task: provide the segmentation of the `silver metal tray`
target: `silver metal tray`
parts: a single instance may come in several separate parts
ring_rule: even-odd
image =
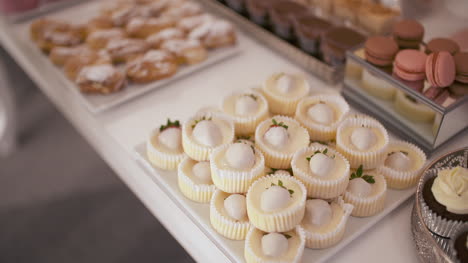
[[[450,252],[451,248],[449,244],[450,239],[446,238],[443,238],[431,233],[424,223],[421,211],[420,203],[421,193],[420,194],[421,185],[424,181],[425,176],[427,175],[426,171],[435,168],[451,168],[459,165],[464,167],[468,167],[468,147],[464,147],[464,148],[448,153],[434,161],[429,165],[427,166],[422,175],[417,188],[416,194],[416,198],[411,217],[412,232],[415,244],[419,257],[422,262],[433,263],[452,263],[453,261],[450,257],[451,253]]]

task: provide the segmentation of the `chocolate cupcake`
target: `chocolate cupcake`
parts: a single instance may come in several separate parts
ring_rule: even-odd
[[[345,60],[346,56],[346,51],[364,42],[366,37],[355,31],[345,27],[334,27],[329,30],[323,34],[321,44],[321,50],[323,54],[323,58],[325,62],[333,66],[338,66],[343,64]]]
[[[455,263],[459,263],[468,262],[468,227],[465,227],[460,229],[451,236],[451,242],[450,240],[451,248],[451,256]]]
[[[245,6],[248,14],[251,20],[255,23],[262,26],[268,26],[269,24],[268,10],[271,5],[276,2],[281,1],[279,0],[245,0]]]
[[[424,178],[427,178],[422,187],[422,195],[421,204],[424,222],[430,231],[442,237],[449,237],[455,233],[460,227],[468,227],[468,169],[459,166],[451,169],[434,169],[427,171],[428,175]]]
[[[290,1],[278,1],[272,5],[269,9],[269,16],[272,24],[272,28],[275,33],[282,38],[289,40],[293,39],[293,30],[292,32],[294,17],[298,16],[307,12],[307,8],[303,5],[296,2]]]
[[[294,31],[298,41],[299,46],[305,51],[313,55],[318,55],[319,51],[320,44],[320,40],[323,33],[327,31],[332,25],[328,22],[313,15],[307,14],[294,19]]]

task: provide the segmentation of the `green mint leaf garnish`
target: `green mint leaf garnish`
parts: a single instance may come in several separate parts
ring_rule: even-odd
[[[282,234],[288,239],[292,238],[292,236],[287,234]]]
[[[200,122],[204,120],[212,120],[212,117],[208,117],[208,118],[205,116],[204,116],[199,119],[194,121],[194,124],[192,124],[192,129],[195,128],[196,125]]]
[[[294,192],[292,189],[288,189],[288,191],[290,194],[291,196]]]
[[[256,101],[257,100],[257,96],[256,96],[253,94],[244,94],[244,96],[246,96],[250,97]]]
[[[160,131],[161,132],[168,128],[174,127],[179,128],[180,126],[180,122],[177,120],[173,122],[168,118],[167,121],[166,125],[161,125],[159,129]]]
[[[363,175],[363,165],[360,165],[356,171],[357,172],[352,173],[350,177],[350,181],[351,180],[358,178],[361,178],[366,181],[366,182],[370,184],[374,184],[375,182],[374,176],[370,175]]]
[[[278,180],[278,184],[280,187],[284,187],[283,184],[284,183],[280,180]]]
[[[363,177],[362,175],[362,179],[366,181],[366,182],[370,184],[374,184],[375,182],[375,180],[373,176],[368,175],[364,175]]]
[[[270,127],[276,127],[274,126],[280,127],[284,127],[282,128],[288,129],[288,126],[282,122],[279,122],[279,123],[274,119],[272,119],[272,123],[274,124],[270,125]]]

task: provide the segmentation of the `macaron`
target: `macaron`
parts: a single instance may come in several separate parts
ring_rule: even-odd
[[[427,55],[420,51],[412,49],[405,49],[398,52],[395,58],[394,64],[393,71],[397,76],[405,80],[410,81],[416,81],[425,79],[426,72],[425,68]]]
[[[418,49],[421,42],[424,36],[425,30],[421,23],[415,20],[409,19],[404,19],[394,24],[393,30],[393,36],[400,48],[405,49]]]
[[[427,43],[426,49],[426,53],[429,54],[435,52],[446,51],[453,55],[461,50],[459,46],[456,42],[451,39],[447,38],[434,38]]]
[[[468,52],[458,52],[454,57],[455,64],[456,70],[456,75],[455,79],[459,82],[463,83],[468,84]]]
[[[398,46],[394,39],[389,37],[381,36],[372,36],[374,37],[369,37],[365,43],[365,54],[366,60],[375,65],[380,66],[386,66],[391,65],[398,51]]]
[[[456,70],[455,69],[455,62],[453,56],[449,52],[445,51],[435,52],[431,54],[427,57],[425,66],[427,79],[432,86],[437,87],[447,87],[451,85],[455,79]]]

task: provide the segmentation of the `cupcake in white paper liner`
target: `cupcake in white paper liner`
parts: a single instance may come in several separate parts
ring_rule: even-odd
[[[306,187],[309,197],[326,199],[335,198],[343,194],[347,187],[349,181],[350,167],[349,163],[343,155],[327,146],[321,145],[316,145],[299,150],[295,153],[291,163],[293,172],[296,178],[302,182],[303,182]]]
[[[290,231],[275,233],[266,233],[252,226],[246,237],[244,252],[244,256],[247,263],[285,263],[283,262],[297,263],[301,262],[302,257],[305,245],[305,235],[304,230],[299,226],[297,226]]]
[[[343,238],[345,231],[347,222],[353,210],[353,205],[344,203],[342,197],[338,197],[330,203],[321,199],[306,200],[306,213],[301,225],[305,232],[306,238],[306,247],[314,249],[321,249],[330,247],[338,243]]]
[[[349,111],[349,106],[345,100],[339,95],[317,95],[308,97],[302,99],[299,103],[296,110],[295,117],[309,132],[310,137],[312,141],[327,141],[334,140],[336,136],[336,130],[339,124],[347,115]]]
[[[253,182],[260,177],[265,176],[265,163],[263,154],[252,145],[242,142],[238,142],[220,146],[213,151],[210,159],[212,178],[215,185],[221,190],[228,193],[246,193]]]
[[[307,146],[310,143],[308,131],[300,125],[296,120],[285,116],[276,116],[263,121],[258,126],[255,133],[255,143],[257,148],[264,154],[265,160],[265,165],[272,168],[281,169],[287,169],[291,167],[291,161],[295,152],[300,149]]]
[[[227,238],[234,240],[244,240],[251,226],[247,216],[246,207],[246,200],[244,195],[226,193],[220,190],[216,190],[212,197],[210,204],[210,221],[212,226],[218,233]]]
[[[211,153],[216,147],[230,143],[234,140],[234,124],[230,117],[223,114],[212,112],[205,112],[201,114],[198,114],[186,121],[182,127],[182,143],[185,153],[191,158],[198,161],[208,161]]]
[[[280,232],[289,231],[301,222],[304,216],[306,196],[306,187],[298,180],[292,176],[280,174],[282,175],[271,175],[263,177],[254,182],[247,193],[247,210],[250,221],[252,225],[261,230],[267,232]]]
[[[385,205],[387,190],[387,185],[384,177],[374,171],[363,171],[361,167],[351,175],[349,184],[347,189],[343,196],[344,201],[354,206],[354,208],[351,215],[357,217],[366,217],[376,215],[384,209]]]
[[[387,155],[383,164],[377,168],[378,172],[382,174],[385,178],[389,188],[398,189],[405,189],[416,185],[421,175],[422,170],[426,162],[426,156],[424,152],[416,146],[408,142],[396,140],[395,141],[391,141],[387,150]]]
[[[221,107],[224,112],[234,119],[236,135],[246,135],[253,134],[258,124],[262,121],[269,117],[268,102],[262,94],[256,91],[249,90],[233,93],[223,99]]]
[[[336,140],[336,149],[349,161],[351,168],[357,169],[361,164],[365,170],[375,169],[382,164],[386,156],[386,152],[389,142],[389,136],[384,126],[374,119],[369,117],[367,118],[348,118],[345,120],[338,126]]]
[[[175,170],[179,164],[185,156],[182,146],[181,141],[181,129],[179,121],[170,122],[169,118],[166,125],[162,125],[158,128],[154,129],[151,133],[147,138],[146,143],[146,147],[147,157],[150,162],[156,167],[166,170]]]
[[[178,169],[178,182],[179,188],[183,195],[189,199],[196,202],[203,203],[209,203],[213,194],[216,190],[216,186],[212,183],[209,162],[198,162],[189,158],[190,157],[185,157],[185,159],[179,164]]]

